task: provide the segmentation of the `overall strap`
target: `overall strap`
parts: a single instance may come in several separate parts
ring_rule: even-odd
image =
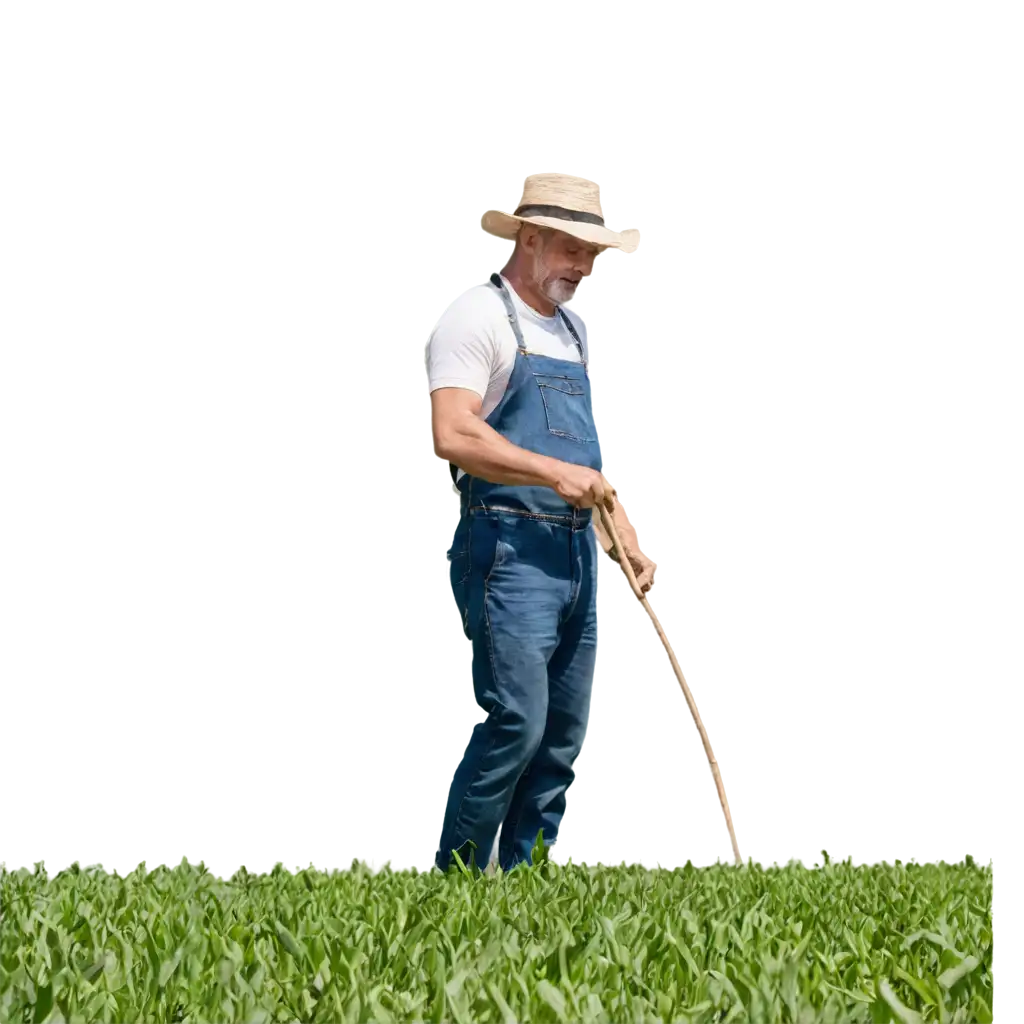
[[[493,273],[490,278],[491,283],[499,290],[505,305],[509,321],[515,335],[519,350],[526,354],[526,347],[515,311],[509,294],[499,274]],[[581,362],[586,370],[586,360],[583,345],[578,333],[567,315],[560,307],[556,307],[556,311],[569,332],[577,348]]]
[[[499,274],[495,273],[490,276],[490,281],[499,291],[506,307],[507,316],[515,336],[519,351],[525,355],[527,351],[517,316],[509,294]]]
[[[586,371],[587,363],[581,339],[567,314],[560,307],[556,307],[558,313],[567,328],[573,339],[579,352],[580,360]]]
[[[490,277],[490,281],[498,290],[504,302],[509,322],[515,336],[518,348],[523,355],[528,354],[516,313],[510,297],[499,274],[493,273]],[[449,463],[450,472],[453,483],[457,485],[457,477],[458,469],[453,463]]]
[[[528,354],[517,315],[510,296],[500,275],[493,272],[489,280],[498,290],[503,300],[509,322],[515,337],[518,349],[524,356]],[[556,306],[556,311],[573,339],[578,351],[581,363],[586,374],[587,362],[581,339],[570,319],[560,307]],[[450,472],[453,482],[456,486],[458,469],[453,463],[449,463]]]

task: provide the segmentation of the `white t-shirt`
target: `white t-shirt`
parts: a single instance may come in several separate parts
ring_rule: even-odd
[[[510,378],[517,350],[516,339],[501,295],[491,283],[485,283],[467,290],[449,306],[435,326],[426,345],[425,359],[430,391],[446,387],[459,387],[474,391],[482,398],[481,417],[486,418],[500,402]],[[578,362],[580,358],[576,343],[559,315],[543,316],[523,302],[509,282],[502,278],[513,303],[528,352]],[[589,354],[585,324],[577,314],[562,306],[579,336],[588,364]]]

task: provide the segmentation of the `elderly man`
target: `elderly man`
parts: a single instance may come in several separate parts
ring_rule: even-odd
[[[451,583],[465,634],[472,641],[474,695],[488,717],[476,726],[451,784],[435,865],[443,871],[453,866],[452,850],[475,871],[485,866],[499,831],[498,862],[504,871],[529,860],[538,832],[546,846],[555,842],[587,724],[596,651],[596,538],[613,558],[619,557],[594,508],[601,502],[612,514],[625,551],[644,591],[653,584],[655,564],[641,552],[632,526],[604,475],[591,402],[587,332],[581,317],[564,308],[603,249],[636,250],[640,233],[605,228],[596,183],[555,173],[527,177],[522,199],[513,215],[491,210],[481,218],[484,230],[516,243],[504,270],[456,299],[435,326],[426,348],[435,454],[448,461],[461,501],[461,514],[448,555]]]

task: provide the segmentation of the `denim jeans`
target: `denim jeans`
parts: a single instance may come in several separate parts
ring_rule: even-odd
[[[472,643],[472,673],[475,698],[488,717],[475,726],[451,785],[435,864],[444,871],[450,865],[451,849],[472,853],[476,868],[485,867],[500,827],[499,864],[507,872],[517,863],[528,862],[539,830],[546,845],[555,843],[587,724],[596,651],[596,537],[588,519],[574,523],[562,517],[481,509],[464,510],[448,553],[452,588],[465,634]]]

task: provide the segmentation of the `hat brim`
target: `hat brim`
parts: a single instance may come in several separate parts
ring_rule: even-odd
[[[519,217],[496,210],[489,210],[481,217],[481,226],[485,231],[499,237],[511,240],[515,239],[523,223],[530,223],[560,231],[599,246],[619,249],[625,252],[633,252],[638,248],[640,234],[637,229],[628,229],[621,232],[615,232],[601,225],[546,216]]]

